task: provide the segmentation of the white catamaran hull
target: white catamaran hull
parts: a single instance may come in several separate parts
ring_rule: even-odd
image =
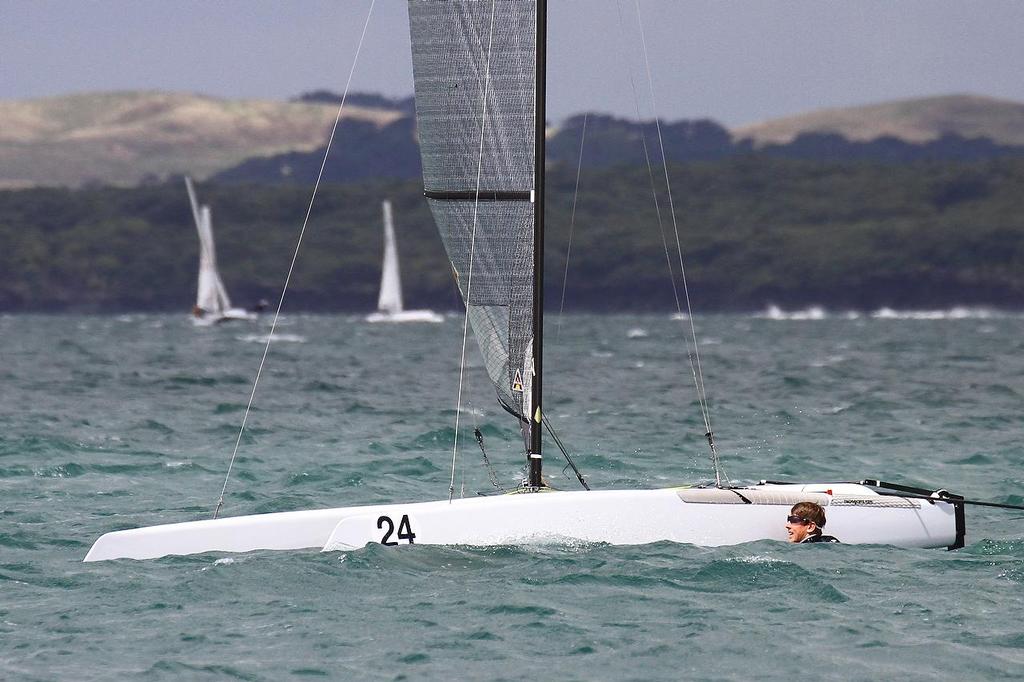
[[[416,322],[439,323],[444,321],[444,316],[431,310],[403,310],[395,312],[379,311],[370,314],[365,318],[367,322],[375,323],[382,322],[402,323],[407,322]]]
[[[212,313],[201,316],[191,315],[192,322],[196,326],[210,326],[226,322],[235,321],[255,321],[259,319],[259,314],[239,308],[232,308],[215,314]]]
[[[766,539],[786,541],[785,518],[792,503],[811,500],[826,508],[828,533],[849,544],[870,543],[914,547],[949,547],[963,545],[963,508],[952,503],[880,495],[866,487],[850,484],[818,484],[814,485],[763,485],[740,489],[690,488],[516,494],[416,503],[402,503],[256,515],[163,525],[108,533],[97,539],[84,561],[124,558],[142,559],[202,553],[300,549],[351,550],[373,543],[487,546],[546,543],[587,542],[625,545],[667,541],[709,546],[727,545]]]

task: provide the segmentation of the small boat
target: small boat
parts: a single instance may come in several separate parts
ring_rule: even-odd
[[[199,238],[199,265],[196,301],[191,314],[193,323],[198,326],[206,326],[234,320],[256,320],[257,315],[244,309],[232,307],[225,287],[218,272],[212,226],[211,211],[209,205],[200,205],[197,200],[193,184],[190,178],[186,176],[185,181],[191,207]]]
[[[382,202],[383,220],[384,252],[383,257],[381,283],[378,301],[378,310],[365,318],[367,322],[423,322],[440,323],[445,318],[431,310],[404,310],[398,253],[393,221],[391,201],[386,200]]]
[[[544,167],[546,6],[544,0],[447,1],[409,0],[417,119],[427,197],[500,405],[517,421],[523,436],[524,477],[511,492],[462,498],[455,495],[455,461],[447,498],[220,518],[110,532],[96,540],[86,561],[258,550],[351,550],[374,542],[384,545],[431,544],[476,546],[579,542],[630,545],[666,541],[715,546],[762,540],[787,541],[785,525],[792,504],[813,501],[827,513],[828,532],[844,542],[955,549],[965,545],[965,504],[1007,505],[967,501],[942,489],[931,490],[870,479],[850,482],[767,482],[734,486],[721,470],[704,398],[699,390],[715,482],[658,489],[591,490],[584,477],[576,471],[583,490],[555,491],[542,476],[542,431],[549,430],[548,444],[560,445],[542,408]],[[460,432],[456,421],[456,451]]]

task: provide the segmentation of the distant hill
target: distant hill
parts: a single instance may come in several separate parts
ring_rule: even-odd
[[[371,179],[411,179],[421,177],[421,165],[414,119],[411,115],[384,126],[376,127],[362,121],[348,121],[339,130],[322,179],[329,182],[350,182]],[[642,137],[646,136],[652,146],[659,137],[655,122],[638,123],[603,115],[588,115],[584,164],[591,168],[619,165],[643,165],[644,159]],[[324,148],[308,152],[296,152],[247,160],[238,166],[212,176],[211,180],[224,183],[309,184],[315,181],[324,157]],[[675,161],[697,161],[721,159],[737,153],[727,129],[710,120],[663,122],[661,129],[667,157]],[[548,130],[547,158],[549,165],[576,164],[584,121],[583,115],[570,118],[560,126]]]
[[[812,113],[731,131],[712,120],[662,122],[660,132],[653,120],[641,123],[599,114],[577,115],[548,129],[548,165],[576,165],[586,124],[583,164],[589,168],[645,164],[644,140],[655,164],[660,157],[659,133],[669,162],[700,162],[757,154],[778,158],[830,162],[857,161],[891,163],[926,161],[970,161],[1024,156],[1024,104],[981,97],[955,95]],[[351,182],[374,178],[409,179],[420,177],[420,163],[413,119],[413,100],[393,100],[365,95],[360,102],[393,107],[409,116],[377,129],[353,120],[339,135],[339,144],[328,159],[323,179],[335,182]],[[326,150],[322,148],[250,159],[210,178],[218,182],[275,184],[279,183],[310,184],[315,180]],[[322,91],[303,95],[303,101],[341,101],[337,94]]]
[[[951,95],[946,96],[902,100],[862,106],[821,110],[737,128],[732,131],[736,140],[750,139],[756,148],[768,144],[789,144],[802,134],[835,134],[852,141],[864,142],[887,137],[910,143],[928,143],[950,134],[965,138],[986,138],[998,145],[1024,146],[1024,103],[972,95]]]
[[[0,103],[0,187],[130,185],[153,183],[182,172],[223,183],[310,184],[317,176],[341,96],[328,91],[313,91],[288,102],[232,101],[194,95],[159,93],[111,93]],[[974,96],[957,95],[821,111],[731,130],[711,120],[661,122],[660,134],[668,161],[691,163],[753,154],[822,162],[866,161],[870,162],[971,161],[1024,155],[1024,104]],[[330,182],[359,182],[376,179],[414,179],[421,173],[412,98],[390,99],[376,94],[350,93],[323,180]],[[586,119],[585,168],[644,165],[644,140],[654,163],[660,159],[659,131],[653,121],[639,122],[592,114],[575,116],[548,128],[548,164],[575,166]]]
[[[364,120],[348,119],[341,122],[335,135],[333,148],[324,171],[323,181],[344,183],[376,179],[409,179],[421,177],[421,164],[413,116],[405,116],[383,126]],[[238,165],[211,176],[212,181],[219,183],[297,184],[307,186],[315,182],[324,159],[325,148],[320,147],[312,151],[293,151],[282,154],[251,158]]]
[[[749,139],[734,140],[729,130],[709,119],[661,123],[660,130],[654,121],[640,123],[604,115],[574,116],[557,127],[548,128],[547,157],[548,166],[576,166],[586,125],[582,163],[587,169],[617,166],[644,166],[648,154],[655,165],[660,162],[662,147],[669,162],[690,163],[753,155],[831,163],[851,161],[893,163],[925,161],[950,161],[963,162],[1024,156],[1024,145],[998,144],[987,138],[967,138],[951,132],[920,144],[889,136],[862,141],[849,139],[836,133],[802,132],[787,143],[756,144]],[[381,127],[355,120],[342,124],[324,170],[323,181],[343,183],[373,179],[411,179],[420,177],[420,157],[412,115]],[[325,149],[314,149],[251,159],[210,177],[214,182],[312,185],[320,171]]]
[[[415,113],[415,102],[413,96],[402,98],[390,98],[374,93],[350,93],[345,100],[346,105],[351,105],[366,108],[398,111],[410,116]],[[336,106],[342,103],[343,98],[341,94],[326,90],[317,90],[301,94],[291,101],[303,103],[328,103]]]
[[[118,92],[76,95],[21,101],[0,101],[0,188],[37,186],[132,185],[186,171],[200,178],[236,165],[249,158],[293,151],[308,151],[322,146],[337,113],[337,105],[329,103],[229,100],[190,94],[151,92]],[[399,110],[359,104],[356,96],[345,111],[345,119],[377,126],[385,126],[404,115]]]

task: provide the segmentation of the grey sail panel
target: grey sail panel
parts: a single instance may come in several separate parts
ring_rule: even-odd
[[[526,202],[503,202],[485,203],[432,201],[430,205],[443,240],[464,302],[468,305],[471,324],[483,355],[488,374],[502,402],[521,417],[529,412],[527,358],[532,342],[532,294],[533,204]],[[475,210],[477,223],[475,243],[473,248],[472,229]],[[473,255],[472,283],[470,288],[470,251]]]
[[[482,121],[484,138],[480,188],[484,190],[533,190],[536,5],[533,1],[495,0],[492,31],[492,1],[410,0],[409,6],[418,129],[426,190],[476,191]],[[489,71],[486,119],[482,115],[484,84]]]
[[[409,0],[418,132],[426,191],[437,197],[428,200],[462,294],[490,377],[503,404],[523,418],[527,415],[532,327],[532,304],[534,205],[529,199],[534,183],[536,3],[531,0]],[[475,202],[473,198],[478,190],[484,195],[519,198]]]

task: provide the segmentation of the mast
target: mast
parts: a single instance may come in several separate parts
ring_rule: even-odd
[[[546,0],[536,0],[536,57],[535,78],[536,82],[535,103],[534,211],[533,306],[533,342],[532,346],[533,368],[530,413],[530,441],[528,453],[529,471],[528,485],[532,487],[542,487],[542,462],[541,451],[542,417],[541,399],[542,391],[543,303],[544,212],[546,95]]]

